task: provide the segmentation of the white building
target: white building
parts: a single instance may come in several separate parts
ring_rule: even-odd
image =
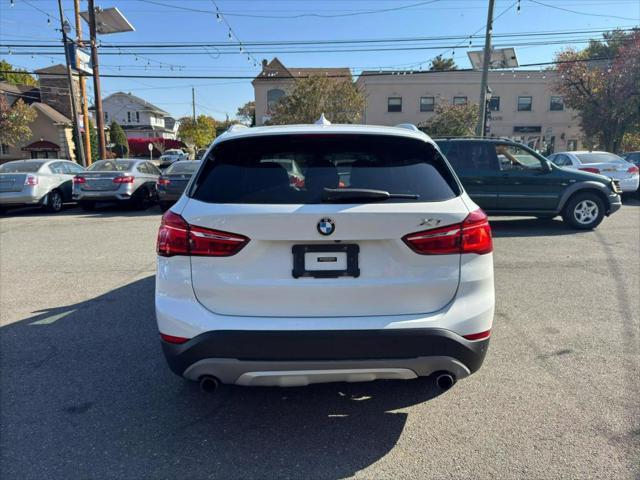
[[[179,123],[165,111],[145,100],[130,93],[117,92],[103,99],[103,108],[104,120],[106,127],[114,120],[121,125],[128,138],[149,138],[158,137],[175,140]]]

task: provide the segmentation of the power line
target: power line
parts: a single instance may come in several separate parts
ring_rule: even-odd
[[[615,15],[601,14],[582,12],[544,3],[537,0],[529,0],[529,2],[542,6],[574,14],[586,16],[605,17],[626,20],[636,21],[640,19],[640,17],[634,18],[624,17]]]

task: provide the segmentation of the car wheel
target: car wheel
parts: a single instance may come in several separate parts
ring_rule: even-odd
[[[603,200],[597,194],[589,193],[577,194],[570,198],[565,207],[562,216],[565,223],[575,229],[588,230],[594,229],[600,224],[604,217],[605,212]]]
[[[146,187],[140,187],[134,194],[132,198],[132,205],[134,209],[139,210],[147,210],[151,206],[153,193]]]
[[[95,202],[87,201],[81,201],[78,203],[81,209],[85,211],[91,211],[95,210]]]
[[[63,199],[61,193],[57,190],[52,190],[47,196],[46,209],[48,212],[57,213],[61,211],[63,207]]]

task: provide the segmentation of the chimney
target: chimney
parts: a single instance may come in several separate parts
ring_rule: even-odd
[[[63,65],[56,65],[45,68],[36,71],[39,81],[41,102],[50,106],[70,119],[73,119],[68,81],[66,75],[66,67]],[[79,92],[78,77],[74,75],[73,79],[76,96]],[[81,101],[77,96],[76,101],[79,106]]]
[[[262,69],[265,70],[268,64],[268,63],[267,59],[263,59],[262,62]]]

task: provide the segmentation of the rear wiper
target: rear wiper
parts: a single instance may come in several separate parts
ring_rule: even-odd
[[[352,200],[357,200],[380,201],[392,198],[415,199],[419,198],[419,194],[405,193],[392,193],[382,190],[354,188],[342,188],[334,189],[325,187],[322,196],[322,201],[327,202],[342,202]]]

